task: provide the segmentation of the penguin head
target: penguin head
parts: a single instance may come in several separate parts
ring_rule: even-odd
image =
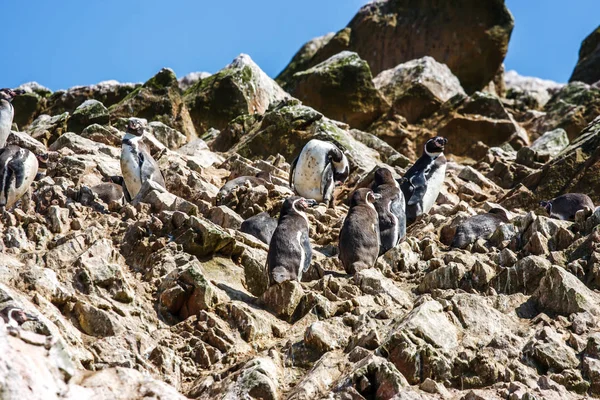
[[[0,311],[0,316],[7,324],[12,325],[20,325],[27,321],[36,321],[39,319],[35,316],[27,313],[23,310],[17,307],[12,306],[8,306]]]
[[[143,134],[146,127],[147,122],[145,119],[132,117],[128,119],[128,123],[126,129],[126,133],[136,136],[137,136],[141,137]]]
[[[315,200],[311,199],[306,199],[300,196],[291,196],[286,199],[283,204],[280,215],[282,216],[292,214],[300,214],[305,212],[308,208],[316,206],[318,204]]]
[[[424,147],[424,152],[428,155],[432,157],[437,157],[443,152],[448,141],[445,137],[437,136],[436,137],[429,139],[426,143]]]
[[[538,204],[545,209],[548,214],[551,214],[552,212],[552,202],[550,201],[542,201]]]
[[[347,158],[342,151],[340,161],[333,161],[334,171],[334,180],[336,185],[340,185],[348,178],[349,174],[349,163]]]
[[[385,184],[395,184],[395,181],[391,171],[387,168],[380,167],[375,171],[374,178],[374,187]]]
[[[25,93],[25,91],[20,89],[13,90],[13,89],[6,88],[2,88],[1,90],[0,88],[0,100],[5,100],[9,102],[10,102],[18,95]]]
[[[376,200],[381,199],[381,194],[374,193],[371,189],[365,188],[361,188],[354,191],[351,198],[351,202],[350,206],[351,208],[358,205],[368,205],[372,207]]]

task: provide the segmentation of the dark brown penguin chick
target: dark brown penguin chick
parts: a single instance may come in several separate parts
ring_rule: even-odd
[[[284,201],[280,214],[277,227],[271,239],[267,259],[267,267],[269,274],[269,284],[273,285],[288,280],[301,280],[302,274],[309,269],[312,257],[312,251],[309,240],[309,225],[305,210],[317,205],[317,201],[297,196],[291,196]]]
[[[405,203],[404,197],[399,185],[393,176],[390,170],[386,168],[379,168],[375,173],[372,189],[376,194],[380,194],[381,198],[375,201],[374,205],[377,212],[379,221],[380,247],[379,256],[383,255],[389,250],[393,248],[403,240],[406,234],[406,226]]]
[[[576,212],[587,207],[593,211],[595,207],[593,202],[589,196],[579,193],[569,193],[557,197],[551,200],[540,202],[540,206],[544,207],[550,216],[550,217],[563,220],[574,220]]]
[[[379,254],[380,241],[379,236],[379,221],[377,212],[374,206],[375,201],[383,197],[379,194],[376,194],[371,190],[367,188],[361,188],[352,193],[350,207],[341,230],[339,238],[339,257],[347,273],[353,274],[363,269],[370,268],[374,266]]]
[[[498,227],[503,224],[509,222],[510,219],[505,210],[498,208],[493,208],[488,213],[472,216],[463,221],[457,228],[452,242],[451,247],[463,249],[470,244],[476,242],[480,237],[486,240],[490,238]]]

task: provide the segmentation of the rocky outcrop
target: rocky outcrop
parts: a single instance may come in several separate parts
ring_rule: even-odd
[[[600,27],[598,27],[582,42],[579,53],[579,58],[576,66],[571,76],[569,81],[572,82],[578,81],[590,84],[593,84],[600,81]]]
[[[519,75],[516,71],[512,70],[504,73],[504,80],[506,88],[506,98],[515,100],[522,103],[525,108],[532,109],[543,109],[554,93],[561,89],[564,85],[553,81],[532,77],[524,76]]]
[[[344,122],[355,128],[364,129],[385,111],[386,103],[374,85],[368,64],[355,53],[344,51],[307,70],[296,73],[288,82],[285,88],[291,95],[333,119]]]
[[[467,92],[471,93],[484,87],[492,80],[502,64],[514,24],[512,16],[506,8],[503,0],[488,1],[483,8],[480,3],[466,0],[451,4],[432,0],[388,0],[369,4],[362,7],[349,24],[332,38],[315,40],[310,44],[305,45],[278,77],[279,82],[286,82],[294,73],[305,70],[344,50],[352,51],[368,62],[373,75],[402,63],[428,55],[447,65],[458,78]],[[319,48],[310,56],[315,47]],[[456,34],[447,35],[448,31]]]

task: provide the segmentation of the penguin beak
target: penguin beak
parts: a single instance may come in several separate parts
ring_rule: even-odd
[[[311,199],[307,199],[308,206],[311,207],[316,207],[318,204],[319,203],[315,200]]]
[[[23,314],[26,316],[28,321],[39,321],[38,317],[32,314],[26,313]]]
[[[373,193],[373,196],[375,200],[378,200],[382,198],[382,195],[378,193]]]

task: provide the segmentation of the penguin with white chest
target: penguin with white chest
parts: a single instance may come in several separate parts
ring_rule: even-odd
[[[378,216],[374,203],[382,197],[380,194],[376,194],[371,190],[367,188],[362,188],[354,191],[351,197],[351,201],[349,210],[342,227],[339,238],[339,257],[346,272],[352,274],[364,269],[373,268],[379,255],[380,247],[379,224]]]
[[[125,136],[122,141],[122,150],[120,163],[123,177],[124,185],[131,200],[137,195],[145,181],[151,180],[157,183],[161,186],[166,189],[164,179],[157,163],[151,155],[149,148],[142,140],[146,123],[145,119],[135,118],[129,118]]]
[[[333,207],[333,193],[336,182],[341,183],[346,180],[349,174],[349,164],[347,159],[343,152],[336,146],[332,143],[315,139],[311,139],[303,148],[300,154],[293,162],[291,167],[289,184],[291,188],[300,196],[327,204],[329,207]]]
[[[443,152],[448,139],[438,136],[427,141],[425,145],[423,154],[406,173],[401,184],[401,189],[404,195],[406,204],[406,216],[408,223],[414,222],[420,215],[428,213],[436,201],[440,191],[444,183],[447,162]]]
[[[10,145],[0,149],[0,208],[10,208],[28,191],[38,172],[39,165],[36,156],[29,150],[14,145]]]
[[[21,90],[15,90],[4,88],[0,90],[0,148],[6,147],[5,146],[10,133],[14,116],[14,108],[11,103],[14,97],[25,92]]]
[[[309,223],[305,211],[310,207],[318,205],[316,201],[298,196],[291,196],[284,201],[280,214],[277,227],[271,239],[267,259],[267,265],[270,286],[289,280],[301,280],[303,274],[309,269],[312,257],[312,251],[309,240]]]
[[[380,246],[379,257],[399,244],[406,234],[406,226],[405,203],[404,196],[397,181],[394,179],[390,170],[386,168],[380,168],[375,171],[374,180],[372,187],[374,193],[381,195],[381,198],[376,200],[374,204],[379,220]]]

